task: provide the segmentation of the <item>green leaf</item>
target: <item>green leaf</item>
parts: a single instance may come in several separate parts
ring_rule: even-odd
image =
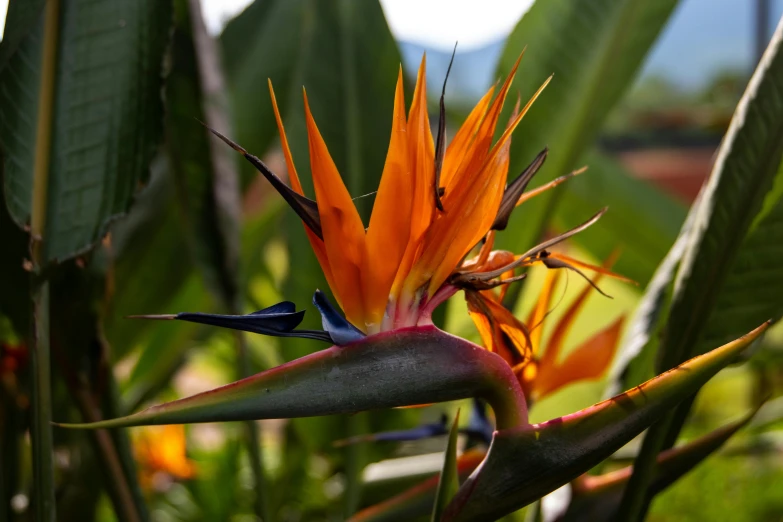
[[[659,344],[659,336],[669,310],[674,275],[685,251],[689,231],[693,223],[693,213],[691,213],[683,226],[681,233],[657,269],[634,313],[625,338],[614,361],[608,381],[608,396],[614,395],[621,389],[627,389],[637,385],[656,375],[655,358]]]
[[[435,497],[435,501],[431,519],[432,522],[439,522],[446,507],[455,495],[459,488],[459,478],[457,460],[457,448],[459,420],[459,410],[458,410],[449,433],[447,445],[444,457],[444,462],[439,479]]]
[[[651,279],[658,265],[676,239],[681,226],[685,220],[686,210],[683,205],[647,182],[635,178],[626,172],[621,165],[609,157],[595,150],[590,150],[583,159],[589,171],[563,184],[559,207],[554,219],[554,224],[558,229],[565,230],[592,214],[598,206],[608,206],[609,210],[598,223],[574,237],[574,241],[600,259],[607,259],[613,251],[618,250],[622,254],[612,270],[631,278],[644,287]]]
[[[109,222],[127,210],[138,185],[146,179],[148,166],[159,140],[163,110],[161,94],[164,56],[170,27],[170,3],[156,0],[122,0],[115,2],[96,2],[89,0],[61,2],[59,15],[50,36],[57,39],[53,58],[54,70],[50,84],[42,85],[46,70],[41,66],[44,34],[43,14],[39,16],[29,31],[21,38],[0,72],[0,142],[4,164],[4,195],[10,214],[19,227],[30,223],[33,209],[33,175],[39,129],[51,134],[51,146],[43,146],[38,155],[39,164],[49,172],[41,182],[46,189],[42,261],[63,260],[86,251],[106,233]],[[8,28],[29,25],[31,11],[14,5],[27,0],[15,0],[9,8]],[[51,89],[53,98],[50,112],[38,103],[42,89]]]
[[[476,397],[484,399],[493,407],[498,426],[505,427],[525,422],[526,412],[524,397],[510,367],[500,357],[469,342],[445,333],[430,325],[378,334],[344,347],[332,347],[217,389],[153,407],[129,416],[93,424],[68,426],[98,428],[162,424],[303,417],[347,413]]]
[[[783,285],[783,268],[776,261],[776,249],[783,237],[783,204],[783,173],[780,168],[783,157],[783,53],[781,49],[783,27],[780,23],[740,102],[721,146],[712,172],[692,210],[693,227],[682,231],[686,244],[682,259],[674,279],[674,292],[658,355],[658,371],[666,370],[695,354],[702,353],[708,344],[727,337],[756,320],[779,319],[783,313],[783,303],[776,289]],[[689,405],[685,404],[645,436],[639,460],[621,508],[620,517],[630,520],[641,518],[646,510],[645,490],[658,451],[673,445],[687,416]]]
[[[766,323],[746,336],[689,361],[631,390],[576,413],[539,424],[500,430],[496,433],[487,456],[477,472],[470,476],[447,509],[444,521],[495,520],[528,504],[571,481],[605,459],[662,416],[681,401],[692,395],[717,372],[731,362],[770,325]]]
[[[6,21],[11,21],[12,23],[6,23],[4,29],[2,40],[0,43],[0,71],[4,68],[11,55],[16,51],[19,44],[35,26],[39,20],[45,4],[47,0],[28,0],[24,1],[14,1],[6,4],[7,8]]]
[[[537,183],[547,182],[581,165],[581,157],[596,136],[605,117],[630,84],[646,55],[677,4],[677,0],[599,0],[587,2],[574,2],[570,0],[536,1],[522,18],[507,40],[498,68],[498,78],[507,75],[520,52],[528,48],[516,74],[515,87],[525,99],[550,75],[554,73],[553,81],[533,106],[515,133],[511,147],[510,173],[519,173],[537,152],[548,146],[550,150],[548,160],[537,176]],[[536,240],[549,213],[552,194],[544,194],[527,203],[512,216],[510,226],[513,234],[499,234],[500,247],[514,251],[524,251]],[[603,206],[604,202],[597,202],[593,211]]]
[[[783,285],[783,268],[776,260],[776,249],[783,237],[783,172],[780,167],[783,156],[783,54],[781,47],[783,28],[781,23],[741,99],[718,154],[714,168],[693,211],[695,226],[688,234],[688,244],[675,279],[676,289],[665,334],[665,365],[675,363],[696,353],[701,353],[708,344],[737,334],[745,325],[780,318],[783,313],[783,301],[774,289]]]
[[[572,482],[572,497],[567,510],[557,522],[584,522],[600,520],[612,520],[633,469],[631,465],[603,475],[594,476],[584,475]],[[711,432],[686,444],[663,452],[658,456],[653,478],[650,483],[650,493],[656,494],[664,490],[722,447],[734,434],[749,423],[759,409],[757,408],[739,420]]]
[[[241,203],[235,153],[212,136],[200,121],[221,132],[229,134],[228,105],[217,46],[207,33],[201,15],[199,2],[191,0],[176,0],[175,5],[175,25],[172,44],[172,68],[165,87],[168,102],[166,124],[167,151],[176,186],[186,232],[193,255],[207,283],[230,313],[242,313],[238,302],[239,230]]]
[[[126,315],[168,313],[172,302],[180,292],[182,286],[194,272],[195,266],[191,256],[182,254],[189,252],[189,246],[182,232],[184,228],[183,217],[177,206],[175,185],[172,174],[163,161],[156,161],[153,165],[153,174],[149,185],[142,191],[128,216],[113,226],[111,248],[112,267],[110,276],[114,290],[109,294],[104,323],[107,338],[112,346],[112,357],[118,360],[135,347],[144,334],[158,324],[127,320]]]

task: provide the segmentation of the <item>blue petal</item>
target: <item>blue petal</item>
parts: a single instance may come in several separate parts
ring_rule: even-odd
[[[322,291],[316,290],[313,297],[313,303],[322,315],[322,324],[325,331],[328,332],[333,342],[337,345],[345,345],[363,339],[366,335],[358,329],[344,318],[331,304]]]
[[[486,407],[479,399],[474,399],[468,426],[460,431],[472,438],[480,440],[487,444],[491,442],[495,429],[490,422],[486,414]]]
[[[286,301],[246,315],[225,315],[201,313],[180,313],[174,316],[175,319],[261,334],[280,337],[300,337],[332,342],[331,338],[327,332],[308,330],[294,330],[302,322],[305,311],[295,312],[295,305],[291,302]]]
[[[444,414],[439,422],[421,425],[417,427],[405,430],[399,430],[382,432],[366,435],[361,435],[335,442],[335,446],[343,446],[366,442],[393,441],[397,442],[412,441],[420,440],[448,434],[447,418]]]

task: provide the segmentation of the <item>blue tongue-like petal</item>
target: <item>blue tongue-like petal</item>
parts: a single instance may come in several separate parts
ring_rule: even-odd
[[[486,411],[486,407],[482,402],[477,399],[473,399],[473,406],[468,426],[462,431],[470,437],[481,440],[487,444],[491,442],[495,429],[487,417]]]
[[[294,303],[286,301],[246,315],[225,315],[191,312],[180,313],[173,316],[153,317],[148,318],[169,318],[261,334],[279,337],[298,337],[315,339],[333,343],[331,336],[327,332],[307,330],[294,330],[302,322],[305,311],[296,312]]]
[[[331,304],[323,292],[317,289],[313,297],[313,303],[322,315],[322,325],[324,329],[328,333],[335,344],[342,346],[363,339],[366,335],[358,329],[344,318]]]

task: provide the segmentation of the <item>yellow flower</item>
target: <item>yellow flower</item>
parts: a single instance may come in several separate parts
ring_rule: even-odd
[[[526,105],[515,114],[496,144],[491,142],[519,60],[493,100],[494,86],[472,111],[447,148],[436,147],[428,117],[424,58],[421,64],[410,110],[405,114],[402,72],[400,71],[396,89],[390,145],[369,224],[366,230],[315,123],[305,93],[305,111],[311,167],[321,231],[308,226],[306,232],[332,291],[348,320],[364,332],[370,333],[428,322],[432,308],[440,301],[436,296],[467,254],[489,231],[496,219],[506,187],[511,133],[549,80],[545,82]],[[304,195],[291,155],[273,92],[272,99],[292,189],[300,196]]]

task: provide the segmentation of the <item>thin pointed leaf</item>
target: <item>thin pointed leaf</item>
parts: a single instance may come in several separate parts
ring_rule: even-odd
[[[572,483],[572,500],[566,512],[557,522],[585,522],[612,519],[620,502],[622,493],[627,484],[632,471],[632,465],[610,473],[596,476],[584,475]],[[668,487],[722,447],[734,434],[749,423],[758,411],[758,407],[739,420],[722,427],[684,445],[662,452],[658,457],[653,479],[650,483],[650,494],[657,494]]]
[[[377,334],[347,347],[332,347],[217,389],[153,407],[130,416],[82,426],[91,428],[317,416],[445,401],[479,396],[492,406],[499,426],[506,427],[523,423],[527,417],[524,396],[510,368],[500,357],[471,343],[429,326]]]
[[[457,449],[459,418],[459,410],[458,410],[449,433],[448,441],[444,457],[444,464],[439,479],[431,521],[434,522],[440,522],[444,510],[459,489],[459,481],[457,459]]]
[[[587,471],[617,450],[679,403],[693,394],[716,373],[732,361],[770,325],[766,323],[743,337],[691,360],[622,394],[570,415],[542,423],[519,428],[499,430],[496,434],[487,457],[479,469],[463,485],[447,511],[444,521],[493,520],[518,509],[553,491]]]

